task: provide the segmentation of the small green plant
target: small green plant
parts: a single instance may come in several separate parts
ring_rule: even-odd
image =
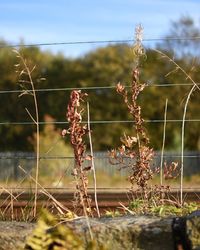
[[[129,209],[137,214],[141,213],[142,211],[141,209],[145,208],[144,207],[144,201],[141,199],[138,198],[134,199],[134,200],[130,202],[129,207]]]
[[[121,216],[122,214],[117,210],[106,210],[105,212],[105,216],[108,217],[112,217],[112,218]]]
[[[198,205],[197,203],[186,203],[182,206],[174,204],[170,205],[171,204],[165,204],[157,206],[153,206],[153,205],[149,208],[151,214],[162,216],[168,216],[172,215],[181,216],[187,215],[197,210],[199,206]]]
[[[130,202],[129,207],[129,209],[133,215],[134,214],[140,215],[143,214],[148,214],[160,216],[168,216],[172,215],[181,216],[189,214],[195,211],[199,208],[198,204],[193,202],[189,203],[185,203],[182,207],[179,202],[174,202],[171,200],[167,200],[162,205],[156,197],[153,197],[147,201],[143,199],[138,198]]]

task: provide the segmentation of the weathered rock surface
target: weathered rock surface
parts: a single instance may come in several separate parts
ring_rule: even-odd
[[[31,223],[19,222],[0,221],[0,250],[15,250],[21,248],[24,244],[27,236],[30,235],[35,225]]]
[[[138,249],[151,250],[161,250],[186,249],[188,250],[193,249],[197,250],[200,249],[200,212],[196,212],[186,217],[174,218],[163,218],[152,216],[127,216],[111,218],[89,219],[91,229],[93,236],[98,244],[99,247],[104,246],[108,249],[123,250],[123,249],[130,250]],[[26,236],[30,235],[35,225],[31,223],[13,222],[0,222],[0,250],[15,250],[20,248],[24,245]],[[84,218],[79,218],[62,225],[72,228],[82,238],[85,243],[85,250],[88,243],[91,239],[88,227],[87,220]]]
[[[161,218],[149,216],[124,216],[122,217],[108,218],[94,219],[90,220],[91,229],[94,237],[97,241],[99,245],[105,245],[107,249],[111,249],[120,250],[124,249],[129,250],[136,249],[159,250],[169,250],[174,249],[173,243],[172,226],[172,218]],[[87,242],[90,238],[90,236],[86,219],[80,219],[67,224],[71,226],[82,235],[83,235]]]

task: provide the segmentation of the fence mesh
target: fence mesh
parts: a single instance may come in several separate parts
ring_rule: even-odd
[[[25,174],[19,168],[21,165],[27,173],[27,174],[34,170],[35,165],[36,157],[34,153],[22,152],[9,152],[5,153],[0,153],[0,180],[19,180],[23,178]],[[63,173],[67,176],[70,176],[74,165],[74,158],[65,156],[50,156],[52,157],[44,156],[40,156],[41,171],[45,174],[58,177],[59,173]],[[123,176],[128,174],[126,168],[121,171],[116,171],[122,166],[118,165],[112,165],[109,161],[109,157],[107,152],[96,152],[94,155],[95,168],[97,173],[104,173],[110,176],[116,175]],[[194,151],[187,151],[184,155],[184,172],[185,176],[189,176],[200,173],[200,152]],[[172,162],[176,162],[180,163],[181,154],[176,152],[166,152],[163,158],[164,162],[168,164]],[[161,160],[161,153],[157,151],[152,162],[152,168],[159,167]],[[85,166],[90,163],[85,161]]]

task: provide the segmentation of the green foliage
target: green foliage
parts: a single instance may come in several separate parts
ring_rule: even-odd
[[[130,202],[129,206],[130,210],[131,210],[135,213],[138,214],[142,213],[142,208],[144,208],[143,204],[144,206],[144,201],[142,199],[138,199],[138,198]]]
[[[117,217],[123,215],[117,210],[108,210],[106,211],[105,212],[105,216],[108,217],[113,217],[111,218]]]
[[[161,203],[157,200],[151,199],[147,201],[140,198],[130,201],[129,208],[133,213],[138,215],[143,214],[148,214],[160,216],[174,216],[172,215],[180,216],[187,215],[193,212],[194,211],[198,210],[199,207],[197,203],[193,202],[188,203],[184,203],[182,207],[175,203],[174,202],[174,205],[172,200],[170,201]]]
[[[187,215],[198,209],[198,207],[197,203],[185,203],[182,207],[178,207],[174,205],[162,205],[153,207],[153,205],[150,209],[150,212],[153,214],[161,216],[166,216],[173,215],[180,216]]]
[[[171,22],[171,26],[169,31],[166,37],[168,38],[171,37],[183,38],[192,37],[199,37],[200,35],[200,31],[198,26],[195,22],[190,16],[185,15],[180,17],[180,19]],[[199,56],[199,44],[196,38],[189,41],[185,39],[178,39],[174,41],[166,40],[163,45],[164,46],[169,50],[174,51],[175,54],[182,57],[188,57]]]
[[[61,157],[65,156],[69,157],[74,155],[73,154],[71,147],[69,145],[65,144],[65,142],[61,135],[61,130],[55,127],[54,123],[54,119],[50,116],[45,114],[44,121],[48,123],[46,125],[45,123],[43,130],[40,134],[40,156],[44,157],[48,157],[51,159],[41,159],[40,164],[40,178],[42,178],[47,175],[49,180],[49,177],[51,181],[55,181],[55,176],[62,176],[64,172],[66,169],[66,165],[64,164],[62,159],[58,159],[57,157]],[[34,134],[32,138],[29,138],[30,143],[33,145],[35,152],[36,150],[36,134]]]
[[[71,229],[60,224],[57,225],[58,221],[49,213],[47,211],[43,211],[38,221],[37,226],[30,237],[27,238],[26,244],[24,249],[29,250],[51,250],[49,249],[56,250],[82,250],[84,249],[83,245],[83,241],[82,241],[80,236],[72,231]]]

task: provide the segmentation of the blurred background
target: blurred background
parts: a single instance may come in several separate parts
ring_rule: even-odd
[[[118,171],[115,166],[110,165],[108,157],[108,151],[121,145],[120,138],[123,134],[134,135],[133,123],[120,96],[116,93],[115,86],[119,81],[129,87],[131,80],[131,70],[134,64],[134,55],[132,51],[135,37],[135,27],[140,23],[144,29],[143,34],[143,44],[146,54],[141,66],[141,81],[149,84],[139,97],[146,129],[149,136],[151,146],[156,152],[152,166],[159,167],[161,159],[160,154],[162,146],[165,103],[168,100],[164,161],[169,162],[175,161],[180,163],[181,149],[181,129],[184,105],[188,94],[193,84],[190,78],[198,85],[200,84],[200,17],[199,12],[200,4],[198,0],[173,0],[136,1],[126,0],[66,1],[62,0],[54,1],[49,1],[2,0],[0,4],[1,15],[0,20],[0,136],[0,176],[1,182],[12,185],[20,180],[22,185],[28,185],[28,175],[35,168],[36,134],[36,129],[33,121],[27,113],[26,108],[34,117],[35,111],[33,98],[29,95],[20,96],[22,89],[30,89],[29,83],[19,83],[19,76],[14,65],[19,61],[12,49],[18,49],[30,67],[37,65],[32,75],[35,86],[39,109],[40,131],[40,181],[43,185],[50,186],[70,187],[74,185],[71,173],[74,164],[73,155],[68,136],[63,138],[61,134],[62,129],[67,129],[66,111],[71,89],[81,89],[89,95],[91,125],[93,146],[95,154],[95,164],[97,171],[97,181],[99,187],[124,187],[129,185],[126,179],[127,171]],[[192,94],[189,104],[186,117],[184,162],[185,166],[185,181],[198,186],[200,182],[199,174],[200,162],[200,136],[199,89]],[[189,77],[177,69],[176,65],[166,58],[162,58],[156,50],[160,50],[178,63],[187,73]],[[19,164],[26,170],[26,174],[18,168]],[[87,120],[87,111],[82,117]]]

